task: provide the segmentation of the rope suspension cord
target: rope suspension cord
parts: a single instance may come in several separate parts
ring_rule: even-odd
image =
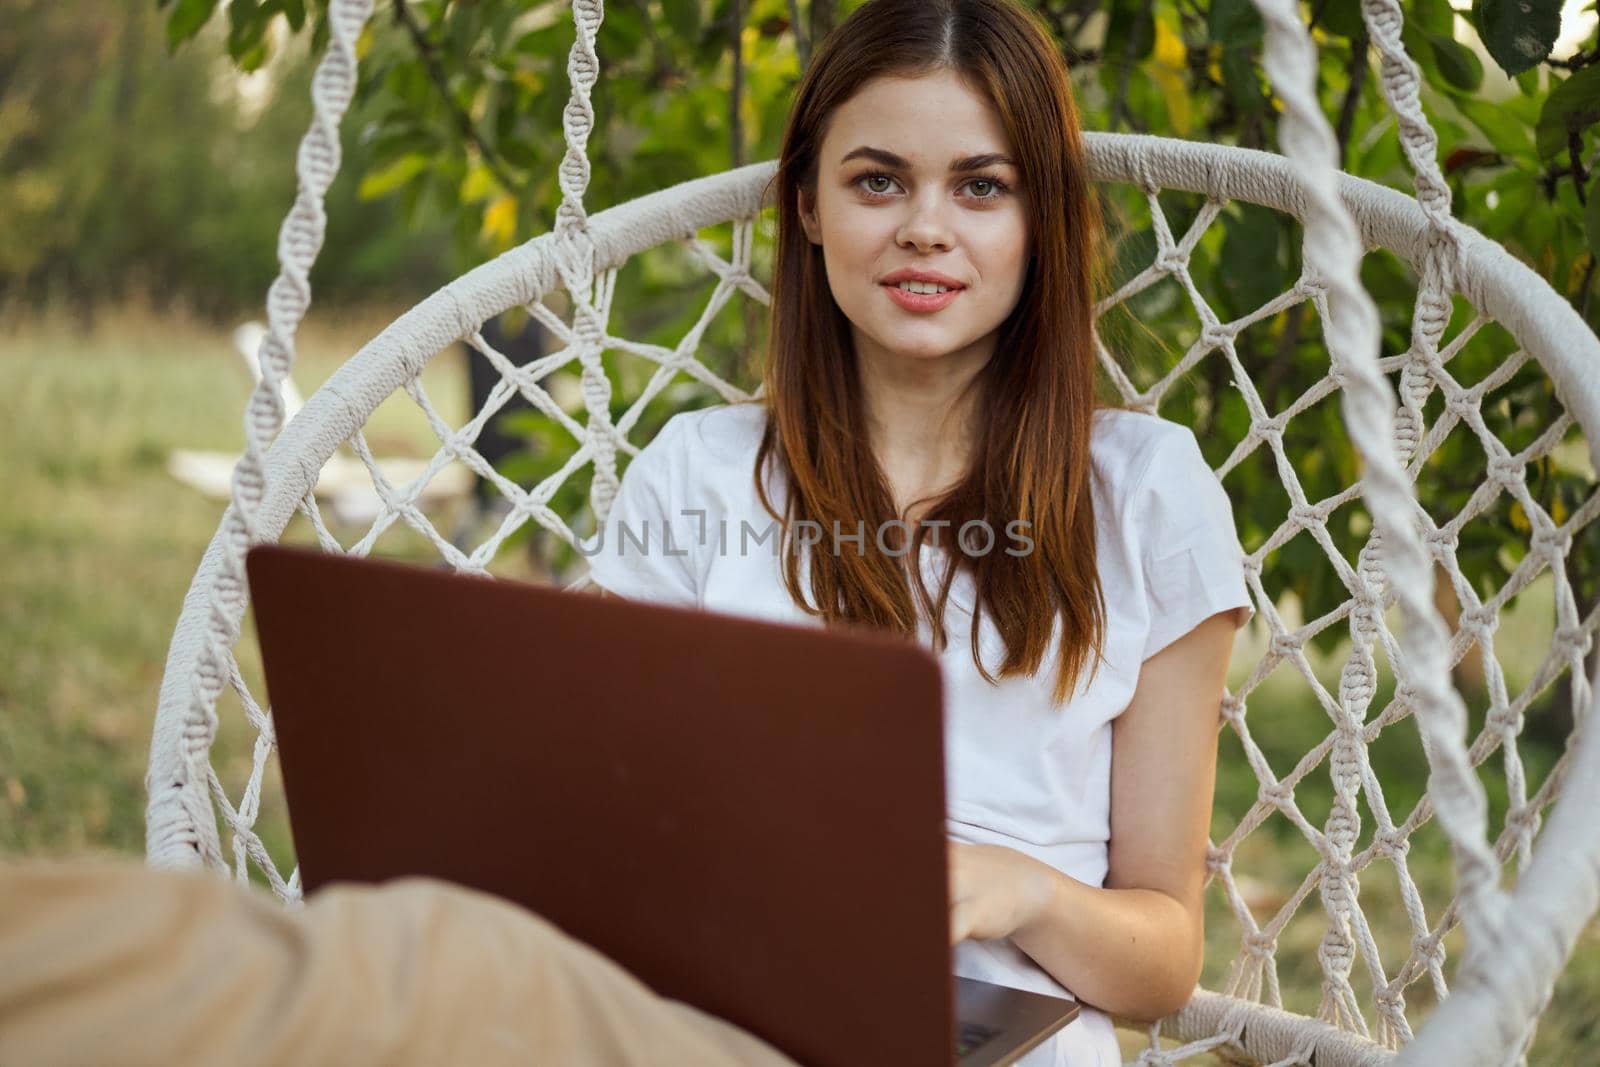
[[[1300,165],[1308,199],[1304,240],[1307,269],[1324,280],[1330,292],[1329,356],[1344,378],[1342,401],[1353,443],[1364,461],[1363,494],[1373,520],[1373,533],[1362,550],[1350,626],[1353,649],[1340,681],[1342,721],[1331,759],[1336,795],[1328,836],[1334,869],[1321,885],[1330,916],[1337,916],[1319,952],[1325,967],[1323,1019],[1366,1032],[1348,977],[1353,960],[1347,925],[1357,905],[1351,858],[1360,828],[1356,792],[1365,755],[1359,727],[1378,680],[1372,645],[1382,630],[1385,571],[1404,618],[1400,656],[1391,656],[1407,703],[1413,706],[1432,768],[1429,791],[1452,845],[1460,878],[1469,946],[1487,947],[1499,925],[1498,867],[1486,842],[1487,800],[1467,757],[1465,706],[1449,681],[1449,634],[1432,601],[1433,567],[1413,521],[1420,509],[1404,467],[1420,439],[1420,401],[1429,380],[1417,364],[1437,363],[1438,342],[1451,312],[1445,284],[1454,246],[1448,232],[1449,192],[1434,162],[1437,139],[1418,105],[1418,72],[1400,44],[1401,14],[1395,0],[1363,0],[1362,14],[1383,58],[1382,91],[1401,122],[1401,141],[1415,171],[1417,192],[1431,230],[1398,420],[1391,392],[1378,370],[1379,332],[1376,307],[1358,280],[1362,248],[1352,220],[1335,192],[1337,145],[1315,95],[1316,47],[1291,0],[1255,0],[1267,26],[1264,68],[1286,106],[1278,132],[1285,156]],[[1378,1001],[1385,1026],[1378,1038],[1388,1045],[1411,1037],[1397,989]],[[1381,973],[1376,947],[1362,923],[1363,949],[1373,970]]]
[[[340,126],[358,85],[357,39],[372,13],[373,0],[332,0],[328,11],[329,43],[312,81],[313,122],[300,143],[296,164],[298,194],[280,229],[278,249],[280,271],[268,290],[268,328],[260,355],[262,375],[250,397],[244,421],[245,447],[232,475],[231,503],[223,519],[224,545],[220,571],[212,592],[201,657],[191,685],[189,706],[180,747],[181,761],[170,781],[153,778],[147,783],[152,798],[147,819],[147,845],[151,862],[163,866],[217,865],[221,860],[210,797],[227,806],[229,801],[208,759],[217,728],[216,703],[230,672],[228,668],[248,594],[244,577],[244,555],[261,538],[255,521],[265,482],[264,454],[283,424],[282,383],[292,371],[295,355],[295,334],[311,302],[309,275],[326,233],[326,196],[341,162]],[[268,871],[275,890],[287,892],[258,837],[239,835],[234,839],[238,882],[247,881],[246,850]],[[260,796],[260,779],[254,779],[240,806],[252,819]],[[258,746],[270,744],[270,724],[261,716]]]

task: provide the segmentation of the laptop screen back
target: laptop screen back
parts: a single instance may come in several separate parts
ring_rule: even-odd
[[[948,1063],[953,1040],[947,907],[940,677],[934,657],[910,641],[768,623],[274,546],[252,549],[247,564],[303,886],[428,875],[486,890],[523,904],[620,963],[657,992],[727,1018],[808,1064]]]

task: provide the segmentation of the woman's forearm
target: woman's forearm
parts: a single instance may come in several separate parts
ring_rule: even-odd
[[[1081,1000],[1111,1014],[1145,1020],[1159,1018],[1180,1009],[1188,1000],[1199,977],[1203,950],[1203,922],[1167,893],[1150,889],[1110,889],[1091,886],[1041,863],[1041,876],[1049,880],[1048,905],[1040,909],[1035,918],[1011,934],[1016,945]]]

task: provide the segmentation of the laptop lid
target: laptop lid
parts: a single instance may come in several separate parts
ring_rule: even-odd
[[[844,634],[277,546],[252,548],[247,566],[303,886],[424,874],[495,892],[521,903],[620,963],[653,989],[738,1024],[806,1064],[949,1063],[954,1042],[948,927],[941,681],[936,659],[913,642],[882,634]]]

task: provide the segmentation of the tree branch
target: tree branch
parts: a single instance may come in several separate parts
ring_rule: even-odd
[[[1552,59],[1548,58],[1544,60],[1545,65],[1558,69],[1570,71],[1576,71],[1596,63],[1600,63],[1600,46],[1593,51],[1586,53],[1577,53],[1564,60]]]
[[[1583,131],[1574,125],[1569,125],[1568,134],[1568,149],[1572,175],[1574,179],[1576,195],[1580,206],[1586,206],[1587,196],[1586,187],[1588,176],[1581,157],[1583,142]]]
[[[835,26],[837,14],[836,0],[812,0],[810,15],[810,29],[809,38],[813,47],[820,43]]]
[[[1340,155],[1340,170],[1347,169],[1347,155],[1355,117],[1369,69],[1368,55],[1369,45],[1369,36],[1364,25],[1362,31],[1357,38],[1351,41],[1351,55],[1347,70],[1348,77],[1346,90],[1342,100],[1336,136]]]
[[[798,0],[788,0],[791,29],[795,39],[799,60],[800,69],[803,73],[808,68],[811,49],[811,41],[803,29]]]
[[[743,0],[733,0],[730,13],[731,27],[730,37],[732,48],[732,84],[730,96],[730,135],[732,168],[738,168],[744,164],[744,143],[741,110],[744,75],[744,60],[742,39],[745,17]]]
[[[498,156],[479,135],[470,117],[460,106],[449,89],[447,75],[439,59],[437,44],[429,39],[406,6],[406,0],[393,0],[392,5],[395,21],[407,31],[432,81],[464,140],[476,149],[485,165],[505,190],[514,191],[520,188],[521,183],[513,179]]]

